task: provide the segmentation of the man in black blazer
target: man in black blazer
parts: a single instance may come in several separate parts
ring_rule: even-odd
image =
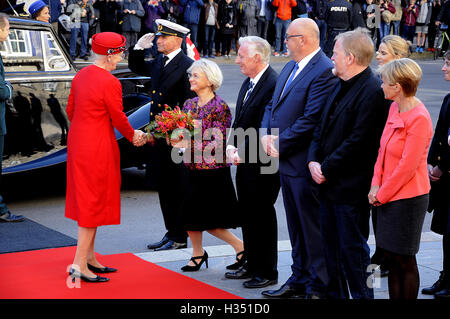
[[[325,102],[338,79],[331,72],[333,64],[320,48],[320,32],[314,20],[307,18],[294,19],[289,26],[286,35],[286,42],[292,59],[282,70],[278,79],[271,102],[267,105],[261,126],[269,131],[261,139],[264,150],[270,157],[279,158],[280,180],[290,240],[292,248],[292,273],[288,280],[277,290],[262,291],[263,296],[270,298],[290,298],[295,297],[319,298],[324,295],[328,279],[321,235],[319,227],[319,204],[317,196],[318,189],[312,180],[306,162],[308,150],[314,130],[318,123]]]
[[[156,19],[158,25],[157,42],[158,50],[161,54],[151,61],[144,61],[145,55],[144,49],[151,47],[155,34],[149,33],[143,36],[129,53],[129,67],[133,72],[145,76],[151,76],[151,84],[149,92],[152,99],[150,111],[150,121],[153,121],[155,116],[163,111],[166,104],[171,107],[179,106],[181,108],[186,100],[196,95],[190,89],[187,70],[194,62],[182,52],[181,47],[183,38],[189,30],[175,23],[160,19]],[[187,235],[179,221],[179,214],[185,186],[186,170],[183,164],[175,164],[171,157],[171,147],[167,145],[165,140],[149,140],[155,144],[152,148],[150,162],[147,166],[147,172],[156,183],[162,212],[167,232],[161,241],[148,245],[149,249],[161,250],[183,248],[187,247]]]
[[[278,276],[277,267],[277,226],[276,211],[274,206],[280,189],[279,175],[276,169],[273,174],[263,174],[260,167],[265,166],[258,157],[260,148],[258,133],[266,105],[270,102],[278,75],[269,64],[271,52],[270,44],[265,40],[256,36],[247,36],[239,39],[239,51],[235,61],[240,67],[242,73],[247,77],[241,86],[236,105],[235,119],[232,126],[233,130],[227,148],[227,158],[237,166],[236,183],[239,207],[242,218],[242,227],[245,255],[247,262],[242,268],[234,272],[226,272],[225,277],[231,279],[238,279],[251,278],[242,284],[247,288],[260,288],[277,283]],[[244,136],[243,131],[250,133]]]
[[[379,77],[372,73],[369,65],[373,57],[374,47],[371,39],[363,29],[359,28],[355,30],[343,33],[338,36],[334,47],[332,59],[334,63],[333,73],[340,78],[324,108],[320,123],[314,133],[314,137],[309,149],[308,164],[313,180],[319,185],[320,213],[321,231],[325,241],[326,258],[329,277],[328,292],[329,297],[341,299],[348,298],[348,285],[353,299],[373,299],[373,290],[368,280],[370,273],[368,268],[370,261],[368,244],[370,207],[367,198],[373,174],[373,169],[377,156],[381,135],[388,115],[389,103],[384,98]]]
[[[428,157],[428,173],[431,183],[430,199],[428,209],[429,213],[433,211],[433,217],[431,225],[431,230],[442,235],[443,263],[443,269],[439,278],[433,285],[422,290],[422,294],[433,295],[439,299],[450,298],[450,200],[448,195],[450,188],[450,92],[444,99],[440,111],[433,139],[430,146]],[[444,65],[441,70],[444,72],[445,81],[450,81],[450,51],[447,51],[444,56]]]

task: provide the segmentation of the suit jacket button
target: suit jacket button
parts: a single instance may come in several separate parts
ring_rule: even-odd
[[[161,107],[161,104],[158,104],[158,107]]]
[[[155,101],[151,101],[151,104],[155,103],[153,102]]]
[[[440,155],[439,157],[438,155],[437,160],[440,161],[441,159]]]
[[[160,91],[159,95],[162,96],[162,93]]]
[[[155,94],[156,92],[156,90],[153,90],[152,93]]]
[[[153,116],[153,114],[154,113],[150,112],[150,116]]]

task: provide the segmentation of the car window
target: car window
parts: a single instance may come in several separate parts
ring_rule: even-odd
[[[68,71],[70,68],[70,66],[64,55],[62,53],[61,49],[51,33],[49,32],[42,32],[42,40],[44,55],[44,62],[46,71]]]
[[[2,55],[5,69],[6,72],[24,72],[55,71],[66,71],[70,70],[70,65],[63,54],[61,49],[50,32],[46,31],[34,30],[12,29],[7,41],[0,44],[0,51]]]

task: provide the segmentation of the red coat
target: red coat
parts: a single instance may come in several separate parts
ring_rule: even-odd
[[[414,108],[406,112],[400,113],[396,102],[392,102],[389,114],[380,142],[380,147],[378,157],[375,165],[372,185],[381,186],[376,196],[379,202],[383,204],[392,201],[414,197],[429,193],[430,189],[430,183],[427,171],[427,157],[428,151],[433,134],[433,128],[431,119],[428,111],[422,103]]]
[[[73,79],[67,107],[67,113],[71,124],[68,136],[67,151],[67,183],[65,216],[78,221],[78,225],[82,227],[94,227],[120,223],[120,186],[121,182],[120,167],[120,154],[114,131],[114,127],[126,138],[131,141],[135,132],[123,111],[122,88],[118,79],[105,70],[94,65],[82,68]]]

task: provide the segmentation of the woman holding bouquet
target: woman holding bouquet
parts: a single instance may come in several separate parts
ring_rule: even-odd
[[[110,73],[122,59],[125,48],[125,38],[121,35],[111,32],[98,33],[92,37],[92,49],[96,55],[94,64],[86,67],[77,73],[73,80],[67,106],[67,113],[71,124],[68,136],[67,151],[67,187],[65,216],[78,222],[78,239],[77,248],[70,275],[88,282],[102,282],[110,280],[93,273],[109,273],[118,270],[113,268],[105,267],[96,259],[94,248],[97,226],[116,224],[120,224],[120,186],[121,182],[120,167],[120,155],[114,131],[114,127],[127,139],[136,146],[142,146],[148,141],[144,132],[133,129],[123,111],[122,98],[122,88],[118,79]]]
[[[207,267],[208,253],[202,248],[202,234],[205,230],[214,236],[226,242],[232,246],[237,254],[241,253],[244,249],[243,242],[227,229],[239,227],[239,219],[236,208],[237,202],[230,171],[230,165],[226,163],[226,130],[231,124],[231,113],[228,106],[215,92],[221,85],[223,76],[219,67],[213,62],[205,59],[201,59],[195,62],[188,70],[191,88],[198,96],[188,100],[183,105],[183,112],[191,112],[196,126],[201,132],[203,138],[199,139],[195,137],[190,142],[187,138],[181,144],[187,148],[184,159],[189,171],[189,184],[186,197],[182,206],[182,214],[183,224],[187,231],[193,247],[193,253],[189,263],[180,269],[184,271],[197,271],[205,261]],[[176,141],[172,141],[173,145],[177,146]],[[187,144],[192,141],[192,145]]]

